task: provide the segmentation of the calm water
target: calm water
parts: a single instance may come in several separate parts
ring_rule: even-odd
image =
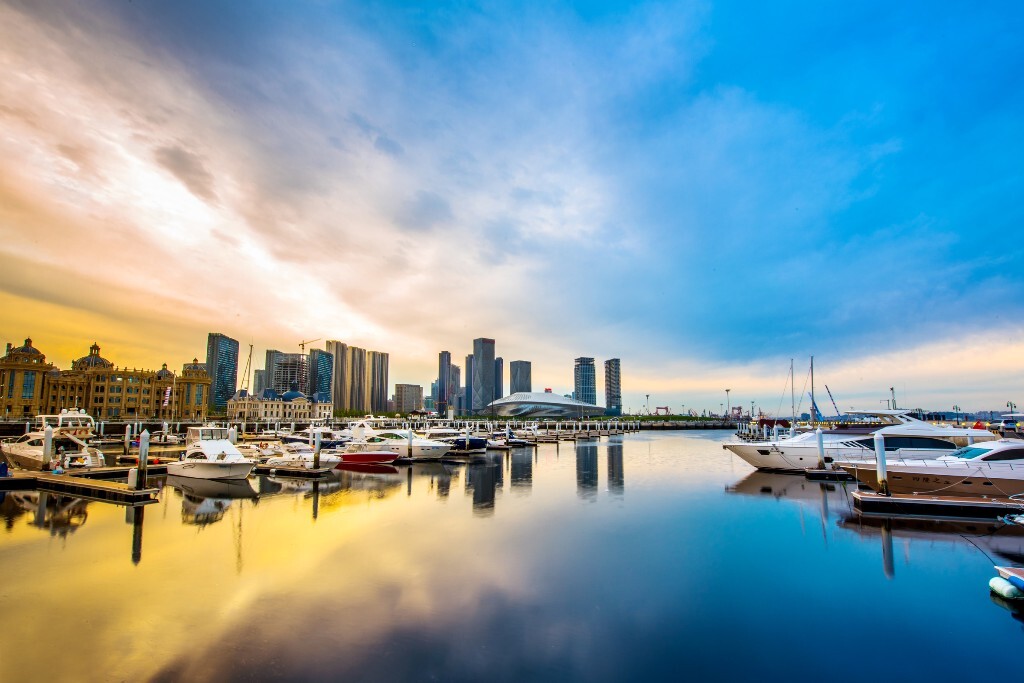
[[[314,492],[312,485],[261,478],[232,486],[161,480],[160,503],[146,507],[140,525],[119,506],[9,493],[1,505],[6,524],[0,543],[0,608],[4,623],[0,649],[0,681],[225,680],[463,681],[802,680],[1019,680],[1023,617],[994,602],[987,589],[993,562],[1019,564],[1024,558],[1024,536],[1015,529],[965,525],[860,523],[852,513],[847,490],[784,475],[762,475],[720,448],[726,433],[632,434],[575,446],[570,443],[492,457],[486,465],[417,465],[383,473],[341,473]]]

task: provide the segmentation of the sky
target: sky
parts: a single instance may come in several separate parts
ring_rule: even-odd
[[[882,407],[892,386],[902,408],[993,410],[1022,402],[1024,157],[1024,6],[1007,2],[431,2],[259,2],[123,0],[0,0],[0,340],[19,344],[28,336],[57,366],[66,367],[94,342],[119,366],[154,368],[204,358],[207,332],[227,333],[260,368],[265,348],[297,352],[301,341],[334,339],[390,353],[390,382],[430,385],[443,349],[460,365],[477,337],[495,338],[499,357],[533,362],[534,390],[572,391],[573,358],[592,355],[598,364],[598,402],[603,404],[603,359],[621,358],[624,407],[717,410],[727,401],[787,413],[790,358],[803,394],[810,355],[841,409]]]

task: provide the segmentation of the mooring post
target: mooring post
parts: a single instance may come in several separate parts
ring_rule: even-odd
[[[316,431],[313,437],[314,443],[314,450],[313,465],[314,469],[320,469],[320,459],[322,442],[321,441],[321,431]]]
[[[131,440],[132,432],[132,424],[126,424],[125,429],[124,437],[123,454],[128,455],[130,451]]]
[[[136,489],[141,490],[147,488],[148,460],[148,456],[150,444],[150,434],[147,429],[140,434],[140,440],[138,464],[138,473],[136,481]]]
[[[408,431],[407,455],[411,460],[413,456],[413,432],[411,428]],[[468,426],[467,428],[467,445],[468,443]]]
[[[44,432],[43,465],[43,470],[51,470],[51,461],[53,454],[53,427],[50,425],[46,425]]]
[[[881,433],[876,432],[874,438],[874,443],[876,455],[876,469],[880,493],[887,496],[890,496],[887,479],[886,464],[886,458],[884,441],[884,437]]]
[[[825,469],[825,451],[823,441],[823,434],[821,429],[819,426],[815,431],[818,453],[818,469]]]
[[[233,445],[237,443],[237,429],[234,427],[230,427],[228,430],[228,439]]]

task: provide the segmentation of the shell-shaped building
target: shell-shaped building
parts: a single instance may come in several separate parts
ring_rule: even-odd
[[[493,414],[502,417],[529,418],[550,418],[581,419],[602,416],[605,412],[605,408],[547,392],[517,392],[492,402],[482,414]]]

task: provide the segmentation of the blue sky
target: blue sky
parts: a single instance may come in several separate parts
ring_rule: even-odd
[[[17,265],[0,278],[0,292],[19,310],[1,324],[7,337],[49,339],[54,361],[75,356],[86,323],[123,356],[148,366],[201,348],[204,332],[215,329],[263,349],[323,336],[392,352],[391,381],[429,384],[439,349],[465,356],[475,336],[495,337],[504,358],[533,360],[538,384],[569,390],[574,356],[621,357],[627,406],[649,392],[663,404],[717,408],[723,388],[764,403],[780,391],[789,359],[816,355],[831,387],[861,407],[872,407],[892,384],[915,406],[997,408],[1020,389],[1022,173],[1022,9],[1014,4],[775,2],[556,3],[94,2],[3,3],[1,52],[15,78],[0,90],[6,181],[2,198],[5,259]],[[161,268],[99,274],[76,259],[38,255],[38,235],[51,243],[67,236],[93,235],[93,252],[139,250],[159,256]],[[39,326],[43,306],[77,312]],[[60,264],[53,278],[35,280],[39,264]],[[141,312],[142,323],[125,321],[125,306]]]

